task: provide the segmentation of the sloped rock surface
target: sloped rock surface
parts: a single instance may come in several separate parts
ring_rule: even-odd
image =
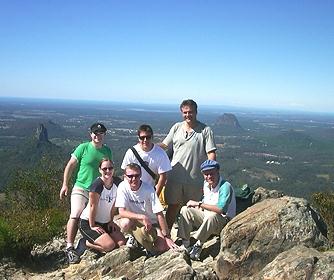
[[[255,280],[260,280],[264,279],[268,280],[293,279],[307,279],[311,280],[330,279],[334,279],[334,251],[330,251],[322,253],[312,248],[308,248],[304,246],[295,246],[293,248],[278,255],[271,263],[267,264],[261,272],[250,279]]]
[[[296,245],[304,244],[309,247],[318,248],[328,246],[328,241],[321,233],[314,218],[313,210],[305,199],[290,197],[285,197],[274,199],[267,199],[254,205],[231,220],[223,230],[221,234],[221,251],[218,257],[216,267],[216,272],[220,279],[238,279],[244,277],[248,277],[260,271],[278,255],[282,252],[290,249]]]

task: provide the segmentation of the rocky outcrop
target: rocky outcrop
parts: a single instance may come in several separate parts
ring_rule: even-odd
[[[330,251],[322,253],[312,248],[301,245],[302,246],[296,246],[291,249],[281,253],[271,262],[264,267],[260,273],[251,278],[251,280],[260,280],[264,279],[268,280],[291,279],[308,279],[312,280],[325,279],[334,279],[334,251]]]
[[[279,198],[284,196],[284,193],[280,191],[274,190],[269,190],[262,187],[258,187],[254,192],[254,194],[252,197],[252,204],[254,204],[269,198]]]
[[[236,129],[240,129],[241,130],[242,128],[239,123],[239,122],[234,114],[230,113],[224,113],[224,114],[218,117],[215,123],[216,126],[228,127]]]
[[[99,256],[89,250],[85,252],[80,263],[76,265],[66,265],[63,250],[64,239],[56,239],[44,246],[36,246],[32,254],[33,260],[40,267],[52,267],[49,262],[54,262],[53,271],[45,273],[33,273],[22,270],[7,269],[0,270],[6,273],[6,279],[87,279],[155,279],[215,280],[222,279],[251,279],[255,280],[264,279],[334,279],[334,251],[321,252],[316,249],[328,249],[328,242],[322,220],[310,206],[305,199],[283,196],[279,192],[256,189],[254,195],[258,195],[256,201],[260,201],[242,212],[229,222],[223,230],[220,237],[215,237],[204,244],[201,261],[191,261],[184,252],[169,251],[156,257],[147,258],[142,252],[131,250],[125,246],[103,256]]]
[[[252,206],[232,219],[223,230],[221,234],[221,251],[218,257],[216,267],[216,271],[220,279],[236,279],[244,277],[249,277],[259,272],[276,257],[281,253],[292,248],[297,245],[303,245],[315,248],[321,248],[329,246],[328,241],[319,228],[313,214],[313,210],[305,199],[284,196],[276,199],[266,199]]]
[[[39,124],[39,126],[36,130],[35,137],[39,142],[49,142],[48,136],[48,132],[44,125],[43,124]]]

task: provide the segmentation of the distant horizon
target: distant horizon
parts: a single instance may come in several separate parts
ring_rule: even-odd
[[[152,107],[156,106],[169,107],[167,108],[175,107],[176,111],[178,111],[181,100],[177,103],[169,103],[147,102],[129,101],[107,100],[85,99],[64,98],[44,97],[38,97],[0,96],[0,100],[10,100],[14,102],[17,100],[25,101],[27,102],[40,101],[54,103],[62,103],[75,104],[79,106],[78,102],[82,104],[86,104],[91,103],[108,105],[109,104],[116,104],[136,106],[147,106]],[[274,108],[267,108],[240,106],[236,106],[221,104],[202,104],[193,99],[197,103],[199,112],[209,110],[213,108],[216,109],[222,108],[229,109],[233,111],[248,112],[265,113],[280,114],[284,115],[289,114],[306,114],[319,115],[334,116],[334,112],[314,111],[310,111]]]

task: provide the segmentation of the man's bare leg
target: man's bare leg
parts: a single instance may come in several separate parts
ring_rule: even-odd
[[[170,230],[171,230],[174,223],[180,207],[179,204],[169,204],[166,213],[166,219],[167,225],[169,229]]]
[[[76,218],[71,218],[68,220],[67,227],[67,238],[66,240],[68,244],[72,244],[72,246],[73,246],[78,229],[78,219]]]

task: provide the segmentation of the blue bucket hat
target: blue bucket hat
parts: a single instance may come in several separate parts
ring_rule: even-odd
[[[201,164],[200,168],[201,172],[212,169],[217,168],[219,171],[220,166],[218,162],[213,160],[206,160]]]

